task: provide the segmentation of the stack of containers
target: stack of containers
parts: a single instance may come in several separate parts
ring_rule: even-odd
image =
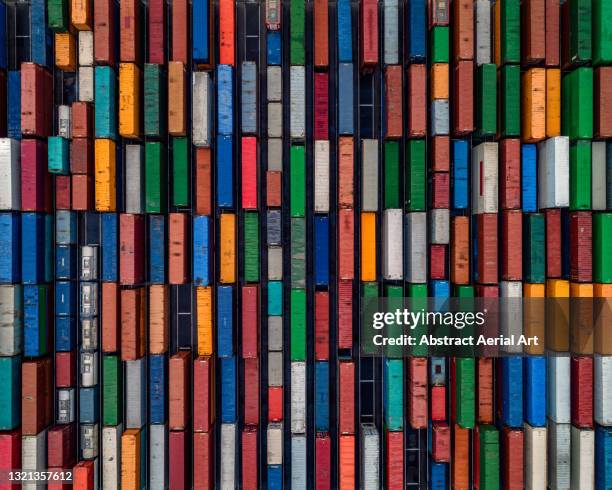
[[[283,476],[283,408],[284,404],[283,375],[283,353],[284,349],[283,334],[283,257],[282,236],[283,222],[282,218],[283,146],[283,111],[282,104],[283,88],[281,64],[281,4],[275,0],[267,0],[265,14],[267,55],[266,94],[267,134],[266,145],[267,155],[266,174],[267,286],[268,301],[267,308],[267,367],[268,402],[267,425],[267,452],[266,459],[268,488],[282,488]]]

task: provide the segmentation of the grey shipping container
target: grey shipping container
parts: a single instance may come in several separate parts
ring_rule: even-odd
[[[167,424],[161,425],[149,425],[149,487],[153,490],[165,490],[168,486],[168,477],[167,470],[168,456],[167,452],[168,442],[168,433]]]
[[[85,283],[80,283],[80,315],[83,317],[97,316],[98,312],[98,284],[93,282],[89,282]]]
[[[23,316],[22,286],[18,284],[14,285],[0,285],[0,356],[13,356],[21,353],[23,346],[23,324],[22,320]]]
[[[126,405],[125,409],[126,417],[126,429],[134,428],[141,429],[146,422],[146,410],[147,406],[146,393],[147,374],[146,373],[146,358],[142,358],[134,361],[126,361]]]
[[[307,460],[306,455],[307,451],[306,444],[306,435],[292,435],[291,440],[291,488],[294,490],[299,490],[297,489],[305,490],[307,486]]]
[[[56,394],[57,404],[57,413],[56,422],[59,424],[66,424],[74,422],[75,418],[75,388],[69,388],[67,389],[58,389]]]
[[[354,133],[354,110],[353,71],[353,63],[339,63],[338,68],[338,86],[342,88],[339,92],[338,97],[338,132],[342,135],[350,135]]]
[[[22,451],[21,458],[21,466],[20,470],[24,472],[40,472],[47,471],[47,430],[45,429],[35,435],[23,435],[21,441],[21,447]],[[37,484],[33,479],[28,482],[22,484],[22,488],[39,488],[45,486]]]
[[[81,387],[92,387],[98,384],[98,352],[81,352],[80,357],[80,367]]]
[[[570,480],[571,446],[570,442],[571,432],[571,424],[557,424],[553,422],[549,422],[548,427],[548,465],[549,469],[548,482],[550,488],[561,490],[570,490]]]
[[[278,102],[268,102],[268,124],[267,133],[269,138],[282,138],[282,103]]]
[[[212,90],[209,73],[204,71],[199,72],[193,72],[192,77],[192,138],[194,146],[199,147],[209,147],[211,142],[212,108],[211,102],[212,100]]]
[[[570,488],[580,490],[593,489],[595,480],[595,431],[591,429],[581,429],[571,425],[571,475]]]
[[[379,463],[380,459],[379,450],[379,434],[374,424],[365,423],[361,425],[361,450],[362,454],[361,475],[362,483],[361,487],[365,490],[375,490],[379,488]]]
[[[283,276],[283,253],[281,247],[268,247],[268,279],[272,281],[278,280],[282,280]]]
[[[125,213],[139,214],[144,212],[144,150],[142,145],[131,145],[126,145],[126,158]]]
[[[427,261],[426,238],[427,240],[426,216],[426,212],[415,212],[413,213],[407,213],[405,219],[405,235],[406,239],[405,244],[406,249],[405,254],[406,260],[405,265],[406,269],[405,274],[405,281],[413,283],[427,283]]]
[[[267,66],[267,97],[268,101],[280,102],[282,99],[282,72],[280,66]]]
[[[283,153],[282,146],[282,139],[268,139],[268,164],[267,171],[282,171],[282,157]]]
[[[283,335],[282,316],[268,316],[268,347],[269,351],[282,351],[283,347]],[[281,382],[282,380],[282,371],[281,373]]]
[[[449,135],[449,99],[436,99],[431,102],[431,135],[436,136]]]
[[[236,424],[223,423],[221,426],[221,436],[220,441],[221,445],[220,464],[220,484],[222,489],[231,489],[235,488],[235,481],[236,459],[235,453],[236,449]]]
[[[281,211],[276,209],[269,209],[267,212],[267,242],[268,246],[276,245],[280,246],[282,237],[281,232],[281,228],[282,224],[281,219]]]
[[[243,134],[257,134],[257,67],[255,62],[249,61],[242,62],[242,71],[241,102],[242,130]]]
[[[21,169],[20,158],[21,150],[19,141],[11,138],[0,138],[0,210],[19,210],[21,207]]]
[[[378,140],[368,139],[362,139],[362,211],[378,211],[378,179],[379,175],[378,160]]]
[[[123,427],[121,424],[116,426],[105,426],[102,430],[102,472],[104,487],[112,490],[120,488],[121,484],[121,435],[123,431]]]
[[[383,275],[385,279],[392,280],[401,280],[403,276],[403,211],[400,209],[386,209],[383,214],[383,252]]]
[[[429,219],[430,241],[433,244],[441,244],[448,245],[450,242],[450,228],[449,224],[450,220],[450,209],[433,209],[429,211]]]
[[[304,139],[305,135],[305,66],[290,66],[290,136],[294,139]]]
[[[80,427],[81,455],[82,459],[86,459],[88,460],[95,459],[99,453],[99,428],[98,424],[81,424]]]
[[[58,130],[57,135],[67,139],[71,139],[71,107],[68,105],[60,105],[57,107],[58,127],[57,125]]]
[[[268,355],[268,385],[274,387],[283,387],[283,354],[280,350],[279,352],[275,351],[274,352],[270,351]]]
[[[479,66],[483,64],[491,63],[491,45],[492,41],[491,24],[491,9],[492,5],[489,0],[476,0],[475,5],[476,29],[475,36],[476,64]]]
[[[399,35],[398,31],[399,21],[399,11],[398,0],[384,0],[383,4],[384,20],[384,63],[388,65],[393,64],[397,64],[399,59]]]
[[[98,247],[92,246],[82,246],[81,249],[80,272],[80,277],[81,281],[94,281],[98,279]]]
[[[78,97],[79,101],[84,102],[93,102],[94,98],[94,70],[93,66],[81,66],[78,70]]]

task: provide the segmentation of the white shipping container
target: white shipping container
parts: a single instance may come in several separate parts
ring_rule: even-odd
[[[167,466],[168,462],[168,456],[167,452],[168,442],[168,435],[167,424],[162,425],[149,425],[149,465],[150,469],[149,478],[149,488],[152,490],[165,490],[168,486]]]
[[[79,31],[78,36],[78,62],[80,66],[92,66],[94,62],[94,35],[93,31]]]
[[[269,102],[268,105],[268,138],[282,138],[283,134],[282,115],[282,103],[278,102]]]
[[[80,359],[81,387],[92,387],[98,384],[98,352],[81,352]]]
[[[47,471],[47,430],[45,429],[35,435],[26,435],[22,436],[22,452],[21,471],[28,472],[40,472]],[[22,483],[22,488],[26,489],[44,488],[45,485],[31,481]]]
[[[272,387],[283,387],[283,352],[269,352],[268,363],[268,385]]]
[[[306,455],[307,451],[306,446],[306,435],[291,435],[291,486],[292,490],[305,490],[307,486],[307,462]]]
[[[493,213],[498,213],[498,144],[493,142],[484,142],[472,149],[472,210],[473,214]]]
[[[93,459],[97,458],[99,451],[99,429],[98,424],[80,424],[80,439],[81,443],[82,459]]]
[[[267,429],[267,465],[281,465],[283,458],[283,425],[281,421],[276,423],[269,423]]]
[[[384,0],[383,4],[384,22],[384,63],[389,65],[398,63],[399,55],[399,40],[398,27],[399,21],[398,0]]]
[[[547,486],[547,429],[544,427],[533,427],[528,424],[524,424],[525,465],[525,488],[531,490],[546,490]]]
[[[212,115],[211,106],[211,96],[212,92],[209,72],[203,71],[199,71],[192,74],[192,134],[193,144],[197,147],[209,147],[211,142],[211,119]]]
[[[593,490],[595,481],[595,432],[590,429],[582,429],[572,426],[571,429],[571,484],[570,488],[573,490]]]
[[[596,211],[602,211],[606,210],[607,202],[606,194],[607,190],[606,167],[607,165],[606,158],[606,142],[602,141],[594,141],[592,144],[592,209]]]
[[[450,209],[431,209],[429,213],[430,242],[433,244],[437,244],[448,245],[450,242]]]
[[[22,286],[18,284],[13,285],[0,285],[0,356],[13,356],[21,353],[23,346],[23,325],[22,320],[23,314],[22,291]]]
[[[68,424],[74,422],[75,418],[75,388],[68,388],[66,389],[57,389],[57,418],[56,422],[59,424]]]
[[[94,70],[93,66],[81,66],[78,70],[78,100],[82,102],[94,102]]]
[[[449,99],[436,99],[431,102],[431,136],[449,135],[450,125]]]
[[[290,66],[290,137],[296,139],[303,139],[305,136],[305,66]]]
[[[269,351],[282,351],[283,347],[283,343],[282,316],[268,316],[268,347]]]
[[[21,150],[19,141],[11,138],[0,138],[0,210],[20,210],[21,206],[21,171],[20,158]]]
[[[97,316],[98,312],[98,283],[80,283],[80,299],[81,303],[80,312],[81,316],[85,317],[92,316]]]
[[[386,209],[383,213],[383,275],[385,279],[392,280],[401,280],[403,277],[403,209]]]
[[[405,281],[415,283],[427,283],[427,223],[425,212],[415,212],[413,213],[407,213],[405,219],[405,225],[406,229],[405,233],[406,239],[405,245],[406,249],[405,255],[406,259],[406,264]]]
[[[268,247],[268,280],[282,280],[283,272],[283,264],[282,247]]]
[[[547,402],[548,417],[556,423],[567,424],[571,423],[571,417],[570,410],[571,406],[570,389],[570,357],[566,355],[552,355],[548,357]]]
[[[223,423],[221,426],[221,444],[220,467],[220,485],[222,489],[235,489],[235,478],[236,460],[235,456],[236,446],[236,425],[234,424]]]
[[[370,139],[362,139],[362,211],[366,212],[378,210],[378,184],[379,174],[378,163],[379,159],[378,144],[378,140]]]
[[[291,430],[292,434],[304,434],[306,430],[306,366],[305,362],[291,362]]]
[[[379,462],[380,458],[379,451],[379,434],[374,424],[367,424],[365,423],[361,425],[361,437],[362,459],[361,472],[362,484],[361,488],[365,490],[377,490],[379,487]]]
[[[612,356],[603,356],[595,353],[594,358],[594,418],[597,423],[603,426],[612,426]]]
[[[102,471],[104,488],[112,490],[120,488],[121,474],[121,435],[123,431],[123,427],[121,424],[117,426],[105,426],[102,430]]]
[[[82,246],[81,249],[80,272],[80,277],[81,281],[95,281],[98,277],[97,270],[98,272],[98,247],[88,246]]]
[[[569,207],[569,138],[566,136],[557,136],[538,143],[538,185],[539,207],[544,209],[546,208]]]
[[[509,338],[514,335],[515,342],[510,345],[501,345],[500,350],[507,353],[519,354],[523,352],[523,346],[518,344],[518,340],[523,332],[523,316],[522,289],[523,285],[521,281],[502,281],[500,284],[500,297],[509,300],[501,302],[500,307],[500,312],[501,334]]]
[[[548,422],[548,465],[549,469],[548,480],[548,485],[551,490],[570,490],[570,462],[571,460],[570,447],[571,424],[557,424],[553,422]]]
[[[146,421],[146,410],[147,406],[146,395],[146,384],[147,380],[146,365],[146,358],[142,358],[132,361],[126,361],[126,419],[126,428],[142,428]]]
[[[280,66],[267,66],[267,100],[269,101],[280,102],[282,99],[282,72]]]
[[[283,152],[282,147],[282,139],[268,139],[268,164],[267,171],[282,171],[282,156]]]
[[[328,140],[318,140],[314,142],[314,212],[329,213],[329,189],[330,185],[329,178],[329,166],[330,144]]]
[[[58,136],[60,136],[67,139],[71,139],[71,106],[67,105],[60,105],[57,107],[58,123]]]
[[[491,24],[491,2],[488,0],[476,0],[475,7],[476,32],[475,47],[476,64],[479,66],[487,63],[491,63],[491,45],[492,41]]]
[[[93,351],[98,349],[98,318],[94,317],[94,318],[81,319],[81,346],[82,350]]]
[[[126,172],[125,213],[139,214],[144,212],[144,149],[142,145],[137,145],[131,144],[126,146]]]

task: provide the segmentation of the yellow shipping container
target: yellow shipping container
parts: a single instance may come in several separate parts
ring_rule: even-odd
[[[164,284],[155,284],[150,286],[149,291],[149,354],[162,354],[168,352],[169,334],[169,301],[168,286]]]
[[[372,281],[376,281],[377,277],[376,264],[376,213],[361,213],[361,280],[365,282]]]
[[[213,331],[213,302],[212,287],[208,286],[204,287],[196,287],[196,294],[197,322],[198,355],[203,356],[210,356],[214,354]]]
[[[106,212],[116,212],[116,154],[115,141],[108,139],[95,139],[95,207],[97,211]]]
[[[449,63],[434,63],[431,69],[431,81],[430,85],[431,97],[432,100],[443,99],[449,99]]]
[[[140,90],[141,76],[140,69],[133,63],[120,63],[119,72],[119,132],[123,137],[130,138],[138,138],[140,133]]]
[[[570,292],[572,299],[570,310],[570,349],[573,354],[588,355],[593,354],[593,284],[577,283],[570,283]]]
[[[89,0],[71,0],[71,21],[74,27],[79,30],[92,30],[92,2]]]
[[[139,429],[132,428],[124,431],[121,437],[121,488],[124,490],[140,490],[140,462],[141,434]]]
[[[529,142],[537,142],[543,140],[546,136],[546,70],[543,68],[531,68],[522,74],[522,102],[521,106],[522,118],[522,128],[521,135],[524,141]]]
[[[76,70],[76,47],[75,36],[67,32],[65,33],[55,33],[55,60],[57,68],[64,71],[70,71],[72,72]]]
[[[557,68],[546,69],[546,137],[552,137],[561,135],[561,70]]]
[[[569,281],[560,279],[548,279],[546,287],[547,300],[546,309],[546,345],[548,349],[558,352],[564,352],[569,350],[569,333],[570,311],[569,299],[570,293],[570,286]]]
[[[187,119],[186,110],[186,92],[187,88],[186,81],[186,72],[183,63],[179,61],[172,61],[168,63],[168,94],[170,95],[168,101],[168,132],[173,136],[185,136],[187,131],[186,123]]]
[[[236,280],[236,215],[228,213],[224,213],[220,215],[220,283],[234,283]]]
[[[523,313],[523,322],[524,334],[529,337],[538,337],[538,341],[537,345],[526,345],[524,348],[526,354],[533,355],[542,355],[545,351],[545,328],[546,324],[545,291],[545,284],[537,284],[525,283],[523,287],[524,304]]]
[[[599,354],[604,355],[612,355],[612,284],[594,284],[593,290],[595,299],[594,302],[594,351]]]

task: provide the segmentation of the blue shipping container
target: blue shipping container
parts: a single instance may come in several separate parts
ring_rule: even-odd
[[[193,277],[194,283],[198,286],[207,286],[211,284],[210,271],[210,218],[207,216],[195,216],[193,219]]]
[[[235,423],[237,419],[236,390],[236,357],[224,358],[220,359],[221,383],[221,423]]]
[[[430,297],[439,298],[443,300],[450,297],[450,286],[449,281],[443,280],[434,280],[429,282]],[[440,305],[444,303],[444,300],[439,303],[436,301],[435,303]]]
[[[93,387],[80,388],[79,393],[79,423],[97,423],[99,418],[99,395],[98,386]]]
[[[315,363],[315,430],[321,432],[329,431],[329,363],[326,361],[319,361]]]
[[[217,70],[217,130],[219,135],[233,135],[233,119],[234,115],[233,104],[234,100],[233,85],[233,67],[229,65],[218,65]]]
[[[233,347],[233,290],[232,286],[219,286],[217,289],[217,349],[217,354],[220,358],[233,356],[234,352]]]
[[[338,92],[338,130],[340,135],[354,134],[354,116],[353,109],[354,105],[353,78],[353,63],[340,63],[338,67],[338,85],[343,88]]]
[[[149,283],[160,284],[165,284],[165,216],[161,215],[149,215]]]
[[[66,210],[57,210],[55,216],[56,220],[55,237],[56,244],[65,245],[77,245],[77,214],[78,213]]]
[[[433,385],[443,386],[446,385],[446,367],[445,358],[441,357],[430,357],[430,384]]]
[[[352,33],[351,10],[350,0],[338,0],[337,5],[337,16],[338,58],[340,63],[352,63],[353,59],[352,54]],[[350,86],[352,87],[352,82]]]
[[[47,28],[46,17],[46,0],[31,0],[30,6],[30,37],[31,57],[30,61],[37,64],[49,67],[53,66],[53,36],[51,31]]]
[[[100,245],[100,216],[104,220],[106,216],[110,216],[110,213],[82,212],[80,214],[82,221],[80,228],[79,228],[82,234],[81,238],[85,245]]]
[[[268,31],[267,36],[267,61],[268,65],[281,65],[281,31]]]
[[[452,207],[455,209],[468,209],[469,186],[468,175],[469,149],[469,142],[465,140],[452,140]]]
[[[283,484],[282,465],[268,465],[267,478],[268,476],[268,483],[267,490],[283,490]]]
[[[43,213],[27,213],[22,213],[22,232],[21,245],[22,273],[22,282],[25,284],[35,284],[45,282],[45,218]]]
[[[71,351],[76,348],[76,317],[55,317],[55,350],[64,352]]]
[[[56,316],[71,316],[76,314],[77,304],[77,283],[74,281],[57,281],[55,284],[55,312]]]
[[[53,234],[54,226],[53,215],[47,213],[44,217],[45,238],[44,243],[45,248],[44,251],[45,254],[44,259],[44,282],[52,282],[54,270],[53,269],[54,262],[53,255],[54,251]]]
[[[427,0],[408,0],[406,7],[407,25],[407,29],[405,30],[407,43],[407,53],[408,57],[411,62],[424,62],[427,55],[427,20],[426,16],[427,10]]]
[[[76,247],[68,245],[59,245],[56,247],[55,266],[55,275],[56,279],[75,280],[77,276],[77,258]]]
[[[7,136],[14,139],[21,139],[21,78],[20,71],[8,71],[7,90],[8,94],[7,107]]]
[[[209,0],[192,0],[192,44],[193,42],[192,54],[193,62],[197,64],[206,64],[210,62],[210,36],[208,27],[209,23]]]
[[[47,330],[48,320],[47,316],[48,286],[44,285],[24,285],[23,290],[24,317],[23,321],[24,327],[24,355],[30,357],[37,357],[47,354]]]
[[[216,175],[217,198],[217,205],[222,208],[232,208],[234,204],[233,194],[234,182],[233,142],[232,136],[217,136],[217,159],[216,163],[217,169]]]
[[[0,213],[0,283],[16,283],[21,281],[20,256],[20,238],[21,234],[20,221],[20,213],[12,213]]]
[[[108,66],[96,66],[94,76],[95,82],[95,138],[106,138],[115,140],[117,136],[117,128],[116,115],[117,111],[116,102],[116,80],[115,73],[112,67]]]
[[[444,463],[437,463],[430,460],[430,475],[429,490],[445,490],[447,487],[447,482],[448,464]]]
[[[160,355],[149,355],[149,393],[150,415],[149,423],[156,424],[162,424],[166,422],[166,387],[167,365],[166,356],[162,354]]]
[[[608,427],[596,426],[595,437],[595,486],[596,490],[609,490],[612,486],[612,427]]]
[[[278,316],[282,315],[283,291],[283,285],[282,281],[268,281],[268,316]]]
[[[527,356],[524,360],[524,413],[525,421],[533,427],[544,427],[546,424],[546,412],[547,408],[546,389],[547,384],[546,375],[546,357],[542,356]]]
[[[523,212],[537,212],[538,208],[537,197],[537,153],[535,144],[523,144],[521,147],[521,188],[522,208]]]
[[[315,282],[317,286],[327,286],[329,283],[329,224],[327,216],[316,215],[314,220],[315,236],[315,253],[314,257],[315,261]]]
[[[118,281],[118,218],[116,213],[101,213],[102,221],[101,251],[102,255],[101,259],[102,269],[101,275],[103,281],[109,281],[114,282]]]
[[[519,356],[513,356],[511,357],[503,357],[501,360],[501,386],[502,396],[501,417],[504,424],[510,427],[523,427],[523,358]]]

